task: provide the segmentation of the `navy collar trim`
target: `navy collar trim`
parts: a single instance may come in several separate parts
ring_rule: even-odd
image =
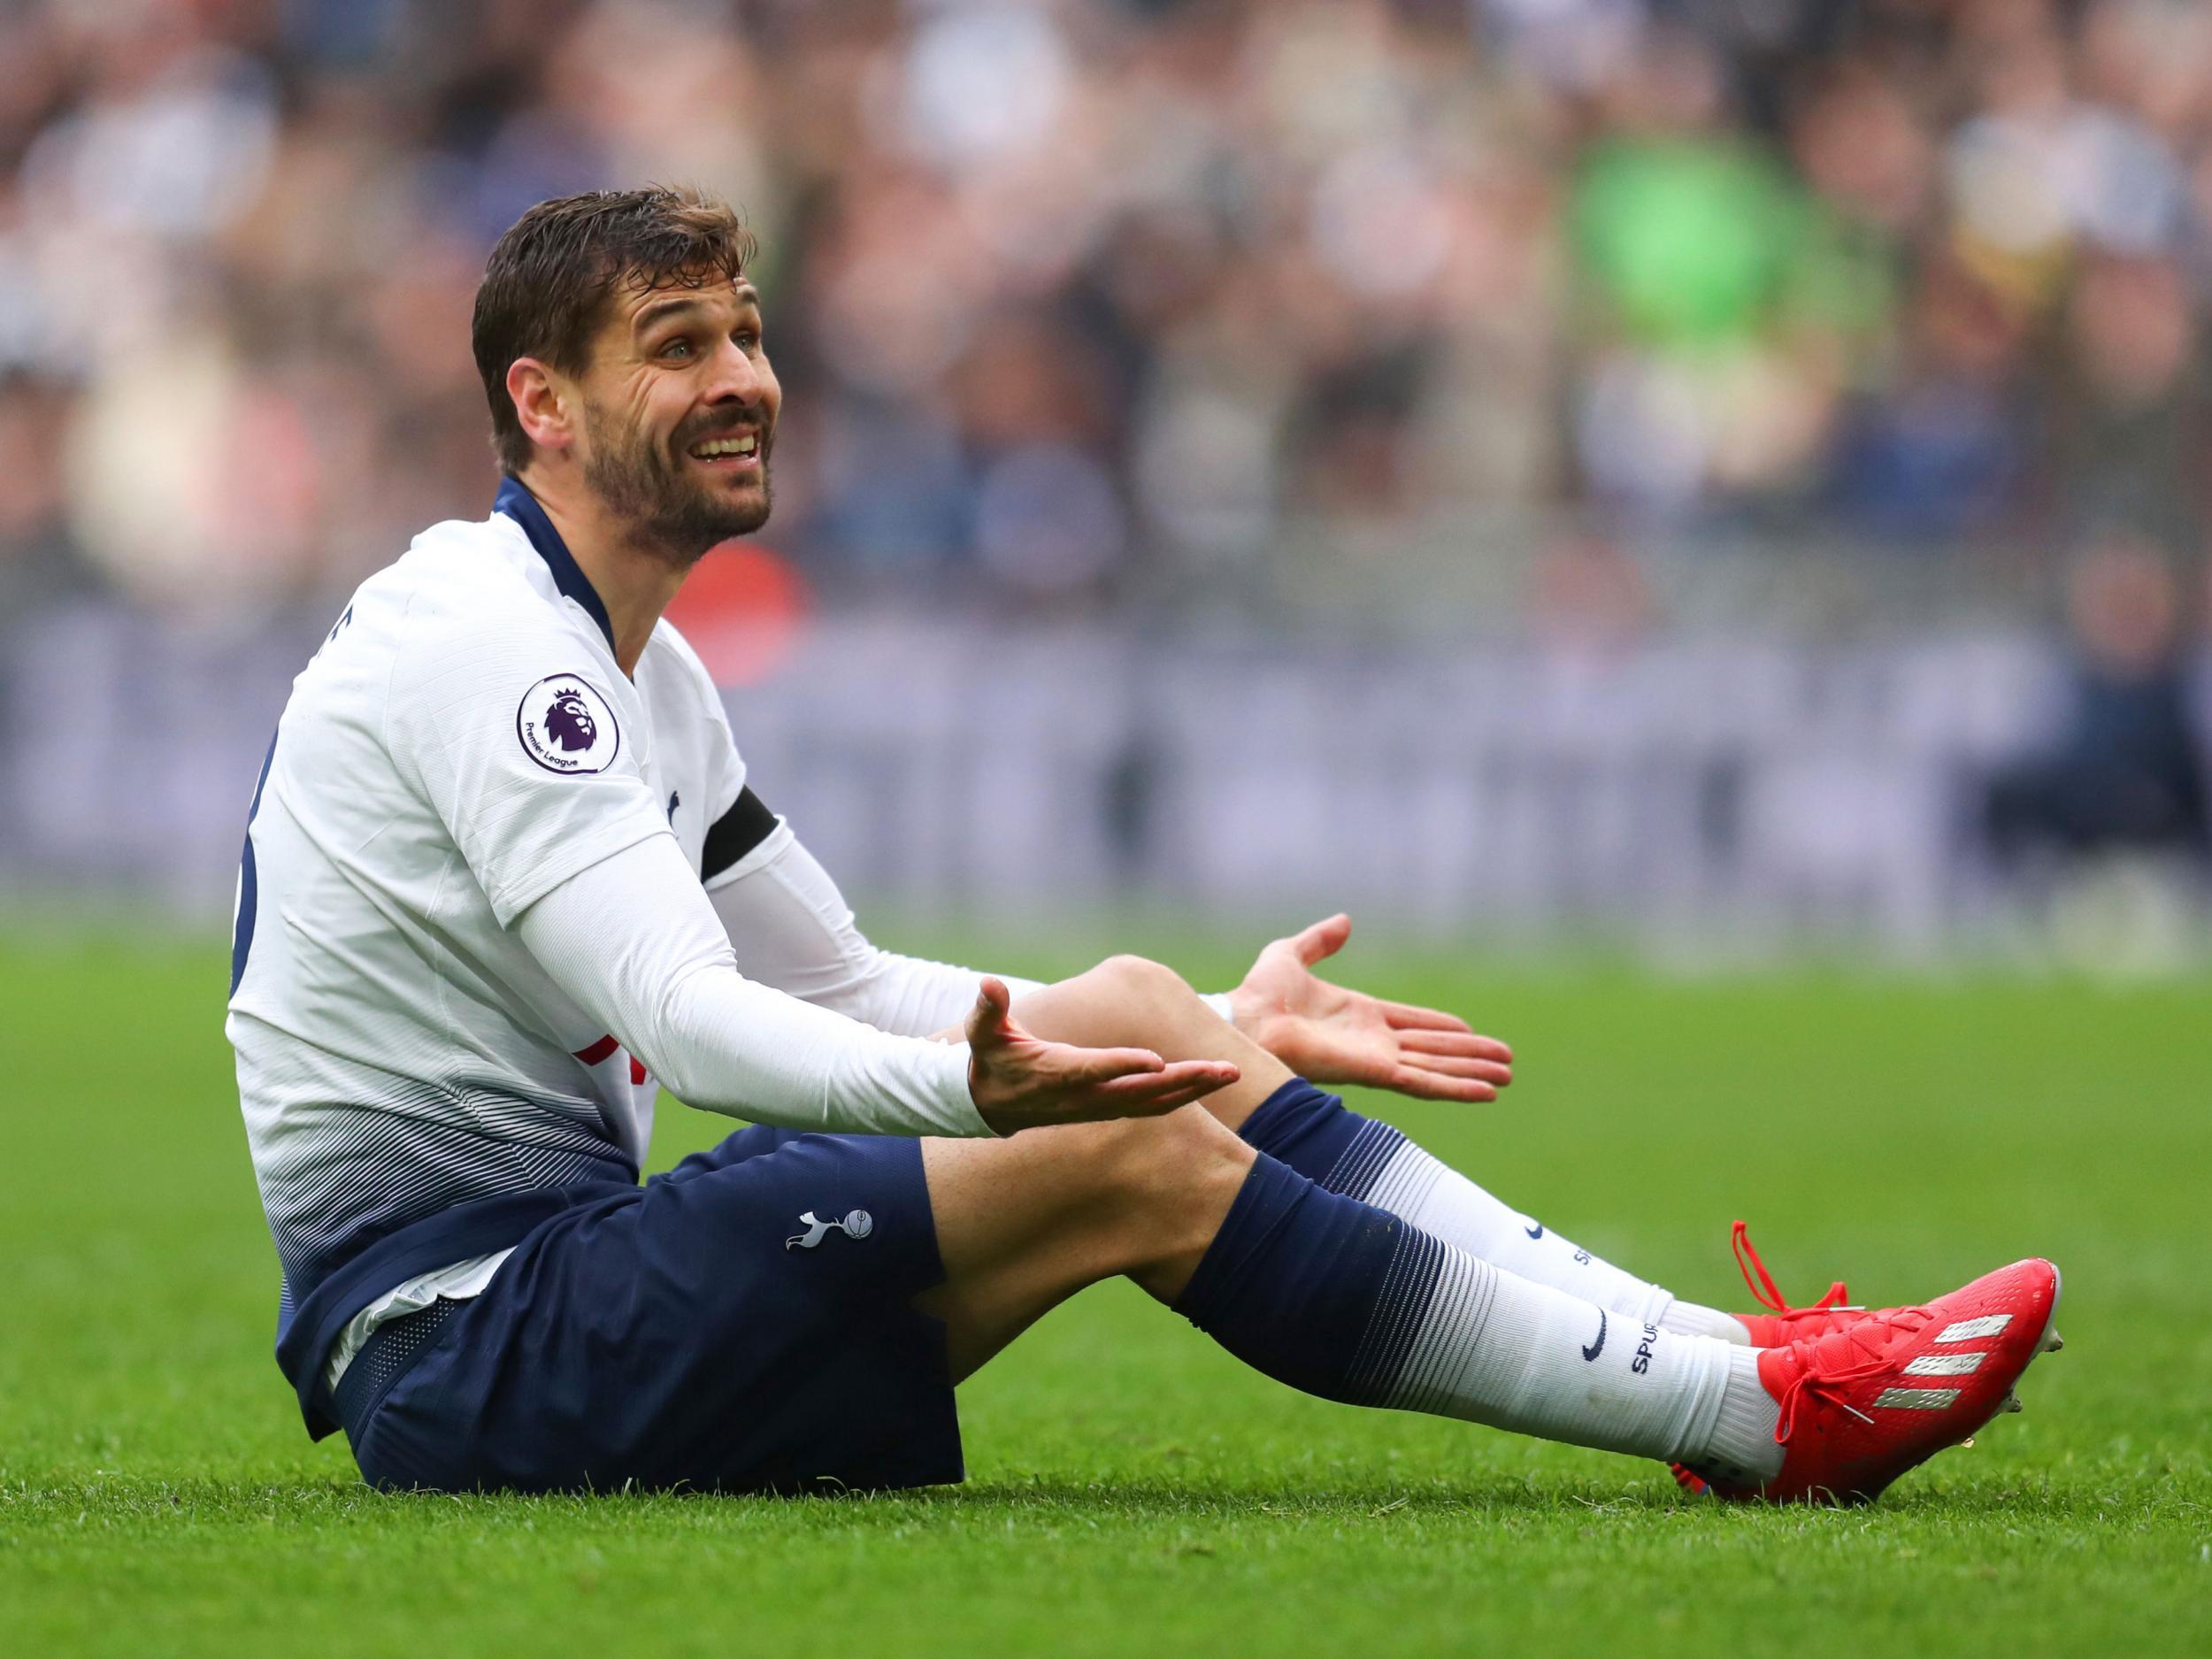
[[[503,478],[494,505],[494,512],[505,514],[518,522],[549,567],[559,592],[578,603],[595,623],[606,641],[611,654],[616,650],[611,619],[604,603],[574,559],[545,510],[518,480],[508,475]]]

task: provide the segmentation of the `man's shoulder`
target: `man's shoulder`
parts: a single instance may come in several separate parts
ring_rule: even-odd
[[[290,717],[303,730],[326,716],[349,725],[369,723],[396,759],[440,750],[455,737],[455,722],[487,744],[511,736],[518,701],[551,679],[581,681],[603,704],[611,693],[589,649],[553,599],[533,584],[525,556],[535,557],[511,520],[446,521],[422,531],[402,557],[365,581],[296,687]],[[600,724],[611,732],[616,721],[611,711]]]
[[[446,520],[434,523],[416,535],[403,556],[381,573],[418,598],[418,609],[477,604],[488,596],[502,594],[540,600],[536,606],[514,606],[516,612],[549,609],[530,584],[523,556],[529,549],[519,526],[502,514],[480,520]]]
[[[383,614],[396,634],[395,645],[403,657],[419,664],[566,643],[573,634],[556,603],[530,580],[526,541],[512,520],[498,515],[481,521],[449,520],[434,524],[418,535],[402,557],[367,585],[379,590]]]

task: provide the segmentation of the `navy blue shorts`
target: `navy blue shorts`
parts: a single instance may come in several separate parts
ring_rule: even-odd
[[[917,1140],[749,1128],[626,1194],[579,1207],[541,1225],[521,1243],[480,1295],[462,1304],[375,1409],[353,1449],[364,1475],[374,1485],[396,1488],[552,1490],[649,1488],[771,1491],[901,1487],[961,1480],[964,1463],[942,1325],[910,1304],[943,1277]]]

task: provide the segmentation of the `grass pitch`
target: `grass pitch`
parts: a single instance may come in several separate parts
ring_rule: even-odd
[[[1869,982],[1810,976],[1683,986],[1609,973],[1533,976],[1352,963],[1373,988],[1457,1008],[1517,1045],[1521,1080],[1501,1108],[1386,1107],[1399,1124],[1548,1224],[1694,1298],[1740,1306],[1725,1227],[1746,1216],[1788,1294],[1805,1299],[1842,1273],[1863,1299],[1909,1301],[2031,1252],[2066,1269],[2065,1352],[2040,1361],[2022,1388],[2028,1407],[1856,1513],[1749,1511],[1682,1500],[1659,1467],[1455,1425],[1312,1402],[1244,1371],[1179,1321],[1121,1286],[1079,1298],[963,1390],[971,1483],[889,1500],[387,1498],[360,1486],[341,1440],[310,1444],[269,1354],[276,1282],[221,1040],[222,949],[19,942],[0,948],[8,1151],[0,1194],[0,1654],[632,1652],[771,1655],[1328,1653],[1826,1653],[2212,1652],[2212,1302],[2204,1237],[2212,1196],[2212,986],[2108,992],[2077,984]],[[656,1168],[725,1127],[665,1104]],[[1206,982],[1229,982],[1240,958],[1178,961]]]

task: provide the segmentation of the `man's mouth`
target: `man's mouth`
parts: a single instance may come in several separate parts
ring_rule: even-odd
[[[710,464],[733,466],[756,461],[758,452],[758,434],[749,433],[708,439],[689,447],[687,453],[691,457]]]

